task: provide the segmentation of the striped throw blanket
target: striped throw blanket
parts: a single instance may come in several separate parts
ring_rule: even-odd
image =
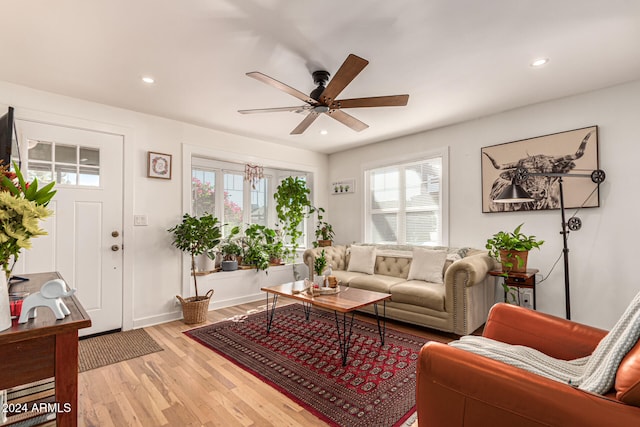
[[[633,348],[640,336],[640,292],[632,301],[622,316],[608,334],[604,337],[590,356],[568,361],[553,358],[532,348],[516,345],[512,345],[478,336],[464,336],[460,340],[449,343],[451,346],[475,353],[520,368],[545,377],[571,385],[583,390],[599,394],[603,394],[609,391],[613,385],[618,367],[625,355]]]

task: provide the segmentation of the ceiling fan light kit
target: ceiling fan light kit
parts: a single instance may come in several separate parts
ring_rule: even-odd
[[[247,114],[271,112],[293,112],[302,113],[306,112],[306,116],[290,134],[301,134],[315,121],[320,114],[325,114],[341,123],[358,132],[368,128],[368,125],[342,110],[348,108],[382,107],[393,106],[403,106],[407,105],[409,94],[400,95],[369,97],[338,100],[337,97],[366,66],[368,61],[351,53],[338,70],[333,78],[329,82],[330,72],[323,70],[317,70],[312,73],[312,77],[317,87],[308,95],[259,72],[251,72],[246,75],[291,95],[307,103],[307,105],[290,107],[281,107],[261,109],[239,110],[241,114]]]

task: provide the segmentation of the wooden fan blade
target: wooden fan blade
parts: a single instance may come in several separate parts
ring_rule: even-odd
[[[319,114],[314,111],[311,111],[302,121],[290,134],[292,135],[301,134],[316,120],[319,115]]]
[[[245,74],[246,75],[291,95],[299,99],[312,105],[317,105],[317,102],[308,95],[289,86],[264,74],[259,72],[250,72]]]
[[[332,118],[340,122],[354,130],[359,132],[369,127],[368,125],[352,116],[340,110],[332,109],[334,110],[329,110],[326,114]]]
[[[329,82],[320,97],[320,101],[326,105],[329,105],[342,91],[366,66],[370,62],[353,54],[350,54],[333,77]]]
[[[313,107],[308,105],[306,106],[284,107],[269,108],[259,109],[254,109],[238,110],[239,113],[244,114],[266,113],[271,112],[300,112],[307,111]]]
[[[401,106],[406,106],[410,95],[404,95],[384,96],[336,100],[331,104],[330,108],[335,109],[353,108],[374,107]]]

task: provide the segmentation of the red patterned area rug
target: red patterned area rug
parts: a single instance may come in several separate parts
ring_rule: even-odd
[[[334,313],[313,309],[309,321],[305,320],[303,309],[299,303],[277,308],[270,334],[266,334],[266,312],[253,314],[234,320],[229,320],[184,332],[188,336],[215,351],[284,394],[327,423],[337,426],[361,427],[382,426],[401,426],[415,411],[415,375],[418,353],[426,339],[387,328],[385,342],[382,347],[376,324],[354,320],[347,367],[342,366]]]

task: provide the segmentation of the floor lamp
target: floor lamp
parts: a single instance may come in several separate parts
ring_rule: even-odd
[[[565,295],[566,319],[571,319],[570,306],[569,256],[568,241],[568,233],[571,231],[576,231],[580,229],[582,225],[581,220],[575,216],[566,221],[565,216],[563,181],[563,177],[580,178],[588,177],[595,183],[599,185],[605,180],[605,172],[601,170],[595,170],[590,174],[583,174],[530,172],[523,168],[519,168],[515,170],[511,184],[505,188],[493,202],[498,203],[523,203],[536,201],[520,184],[532,176],[547,177],[557,177],[559,185],[560,206],[562,222],[562,228],[560,233],[563,237],[564,280],[565,284]]]

